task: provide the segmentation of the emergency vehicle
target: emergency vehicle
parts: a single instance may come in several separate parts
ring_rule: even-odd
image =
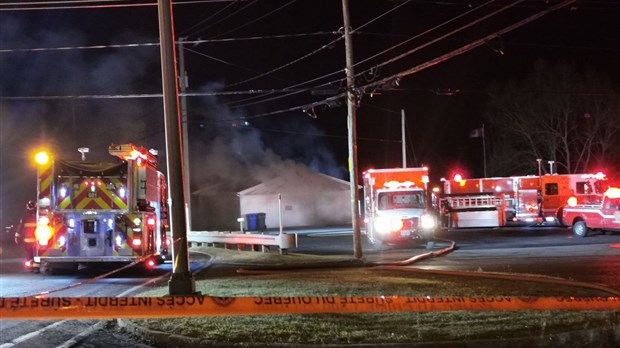
[[[571,227],[573,232],[574,236],[582,238],[587,236],[590,230],[615,231],[620,231],[620,188],[610,188],[604,193],[603,201],[599,204],[576,204],[575,200],[571,199],[568,206],[565,207],[562,212],[562,223]]]
[[[365,232],[368,239],[378,250],[385,246],[402,243],[415,239],[425,239],[431,247],[437,223],[437,219],[431,208],[431,197],[428,190],[429,174],[427,166],[419,168],[375,169],[368,170],[363,174],[364,196]]]
[[[157,154],[132,144],[110,145],[108,150],[111,155],[119,157],[121,161],[109,162],[96,162],[68,160],[54,160],[49,156],[39,160],[37,190],[37,227],[34,234],[37,241],[36,253],[31,266],[35,270],[52,270],[62,268],[77,269],[79,265],[122,264],[144,261],[147,266],[154,266],[168,257],[168,246],[166,242],[167,214],[167,194],[165,176],[157,170]]]
[[[444,180],[444,193],[441,199],[442,213],[443,220],[448,228],[471,227],[502,227],[508,222],[557,222],[561,214],[561,209],[566,205],[569,198],[573,197],[580,203],[590,204],[600,202],[607,187],[607,177],[602,173],[595,174],[555,174],[539,176],[521,176],[467,179],[456,177],[450,180]]]

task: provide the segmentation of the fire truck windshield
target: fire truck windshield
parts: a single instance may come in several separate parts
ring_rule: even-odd
[[[383,192],[378,192],[378,210],[404,209],[425,209],[425,203],[423,191],[385,191]]]

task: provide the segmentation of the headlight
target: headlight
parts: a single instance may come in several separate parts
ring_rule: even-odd
[[[403,222],[400,218],[378,217],[375,221],[374,226],[377,232],[383,234],[392,232],[397,231],[403,228]]]
[[[430,214],[423,214],[420,219],[420,225],[422,229],[434,229],[436,226],[436,220],[434,216]]]

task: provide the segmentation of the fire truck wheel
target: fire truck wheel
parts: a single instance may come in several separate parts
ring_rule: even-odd
[[[583,238],[587,236],[588,234],[588,228],[585,222],[586,221],[578,221],[574,223],[572,228],[574,236],[576,237]]]

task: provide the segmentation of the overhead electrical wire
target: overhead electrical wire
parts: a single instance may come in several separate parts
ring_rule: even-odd
[[[353,76],[356,78],[372,71],[372,69],[376,69],[403,58],[411,54],[429,46],[461,31],[481,22],[526,0],[519,0],[515,2],[465,25],[458,28],[448,33],[417,47],[394,58],[374,66],[370,69],[357,73]],[[419,37],[450,23],[455,20],[476,10],[493,2],[492,0],[482,5],[441,24],[427,30],[422,33],[415,36],[411,39],[404,41],[406,42]],[[399,43],[374,56],[357,63],[354,66],[365,62],[375,57],[393,49],[402,44],[403,43]],[[318,86],[319,87],[342,83],[346,78],[338,78],[340,79],[330,81],[329,83]],[[257,102],[234,106],[237,108],[240,107],[244,107],[264,102],[262,100]],[[267,101],[272,101],[276,99],[280,99],[286,97],[286,96],[281,95],[276,97],[268,99]],[[339,71],[324,76],[331,76],[340,73]],[[262,98],[260,97],[252,97],[255,99]],[[296,92],[293,94],[298,94],[301,92]]]
[[[29,100],[61,100],[80,99],[84,100],[99,99],[131,99],[154,98],[160,98],[164,95],[160,93],[142,93],[138,94],[107,94],[85,95],[56,95],[34,96],[8,96],[4,95],[0,96],[0,100],[26,101]],[[179,96],[195,97],[202,96],[228,96],[235,95],[258,94],[269,94],[290,92],[290,90],[283,91],[285,90],[269,89],[263,90],[257,89],[259,90],[234,91],[221,91],[199,92],[194,93],[190,92],[184,93],[179,93]]]
[[[434,27],[428,29],[420,33],[386,49],[374,55],[357,62],[352,66],[356,67],[370,60],[378,57],[403,45],[428,34],[447,25],[472,13],[481,9],[490,4],[495,2],[495,0],[490,0],[485,3],[481,5],[463,13],[457,16]],[[465,28],[464,27],[460,27],[459,31]]]
[[[281,66],[277,67],[262,74],[252,77],[248,79],[244,80],[224,86],[226,88],[242,84],[247,82],[252,81],[270,74],[277,71],[281,70],[285,68],[308,58],[328,48],[332,47],[332,45],[344,38],[344,33],[342,36],[323,46],[309,53]],[[360,29],[370,24],[403,6],[412,0],[407,0],[402,3],[383,13],[362,25]],[[354,34],[354,31],[350,32]]]
[[[466,45],[426,62],[378,81],[373,82],[356,88],[357,92],[381,85],[393,80],[402,78],[418,72],[467,52],[484,44],[489,40],[496,38],[533,21],[551,12],[567,6],[575,2],[577,0],[567,0],[528,17],[520,21]],[[339,100],[346,97],[346,93],[340,93],[340,94],[315,102],[270,112],[263,113],[240,118],[241,120],[245,120],[276,115],[292,111],[307,110]]]
[[[313,56],[319,52],[329,48],[336,42],[342,40],[344,36],[342,36],[337,39],[325,44],[317,49],[308,53],[289,62],[276,68],[275,68],[263,73],[247,79],[226,85],[222,88],[227,88],[240,85],[260,78],[268,75],[297,63],[310,57]]]
[[[0,11],[26,11],[49,10],[62,10],[85,9],[108,8],[141,7],[158,6],[157,1],[149,2],[132,2],[129,0],[60,0],[58,1],[43,1],[0,3]],[[201,3],[209,3],[228,2],[233,1],[238,2],[255,1],[257,0],[195,0],[191,1],[179,1],[173,2],[173,5],[187,5]],[[89,3],[105,3],[101,5],[73,5],[74,4],[82,4],[86,2]],[[117,2],[120,4],[105,4],[109,2]],[[65,5],[71,5],[73,6],[63,6]]]
[[[287,3],[269,12],[250,21],[245,23],[244,24],[233,29],[227,31],[223,33],[213,36],[211,37],[214,38],[221,37],[229,34],[236,31],[249,25],[251,25],[267,17],[283,9],[296,2],[298,0],[292,0]]]
[[[221,9],[195,24],[184,30],[178,35],[183,36],[184,36],[189,32],[195,28],[210,20],[216,16],[223,12],[231,6],[232,6],[238,1],[233,1]]]
[[[247,80],[236,83],[239,84],[268,75],[278,70],[282,69],[306,58],[329,46],[323,46],[321,48],[285,65],[264,73]],[[83,49],[87,49],[111,47],[127,47],[150,46],[158,45],[158,43],[145,43],[143,44],[117,45],[81,46],[77,48]],[[359,30],[364,27],[390,13],[394,11],[410,1],[408,0],[389,10],[378,16],[356,29]],[[196,44],[204,42],[213,42],[216,40],[195,40],[184,42],[187,43],[194,43]],[[206,57],[231,65],[232,64],[211,56],[203,55]],[[340,72],[334,72],[334,73],[326,75],[310,81],[311,82],[327,77]],[[14,49],[12,50],[0,50],[0,52],[17,51],[25,51],[29,49]],[[298,94],[311,89],[301,90],[293,91],[290,95]],[[334,83],[339,83],[342,79],[322,85],[316,87],[328,86]],[[307,80],[306,82],[289,87],[290,89],[309,83]],[[268,100],[260,101],[264,102],[282,98],[287,96],[279,96]],[[61,48],[54,48],[58,50],[71,49],[68,47],[63,47]],[[332,43],[342,39],[343,35],[337,39],[332,41]],[[45,49],[30,49],[31,51],[40,50],[47,50]],[[232,84],[224,87],[234,86],[236,84]],[[197,54],[201,54],[200,52],[192,51]],[[231,39],[235,41],[240,39]]]
[[[413,74],[459,55],[485,44],[492,39],[498,38],[502,35],[514,30],[539,18],[551,12],[569,5],[575,2],[577,0],[567,0],[559,4],[550,7],[542,11],[528,17],[518,22],[496,32],[491,34],[453,51],[414,67],[378,81],[361,86],[361,88],[365,89],[378,86],[391,80],[401,78]]]
[[[502,12],[527,0],[517,0],[495,11],[490,13],[467,24],[447,33],[428,42],[424,44],[417,46],[413,49],[406,52],[388,60],[374,66],[373,65],[373,69],[379,68],[408,56],[420,50],[438,42],[447,38],[465,29],[469,28]],[[356,73],[356,77],[361,75],[364,73]]]
[[[318,49],[307,54],[293,61],[259,75],[252,77],[251,78],[224,86],[223,88],[227,88],[251,81],[252,81],[294,64],[310,57],[326,49],[331,47],[336,43],[344,38],[343,32],[340,37],[323,46]],[[406,0],[406,1],[383,13],[362,25],[360,28],[364,27],[392,12],[411,1],[412,0]],[[253,103],[237,105],[236,104],[245,102],[255,98],[257,97],[237,101],[227,105],[237,108],[257,104]],[[319,80],[341,72],[335,72],[318,78]],[[269,101],[282,98],[287,96],[279,96],[265,101]],[[290,94],[292,95],[301,93],[303,91],[297,91]],[[259,104],[265,102],[260,100]],[[302,85],[301,84],[297,84],[296,86]],[[316,78],[312,81],[316,81]],[[307,82],[303,84],[309,83]]]
[[[451,19],[427,30],[403,42],[393,46],[379,53],[360,62],[354,64],[354,67],[378,56],[396,48],[405,43],[420,37],[449,24],[456,20],[461,18],[466,15],[470,14],[474,11],[478,10],[495,1],[491,0],[486,3]],[[265,96],[256,96],[248,98],[229,104],[235,108],[246,107],[267,101],[271,101],[282,98],[287,96],[279,96],[265,100],[258,101],[253,103],[239,104],[240,103],[258,99]],[[339,70],[301,83],[296,84],[290,87],[294,88],[332,76],[339,74],[343,71]],[[343,77],[315,87],[307,89],[309,90],[321,87],[337,85],[344,82],[345,78]],[[371,21],[366,23],[358,28],[352,31],[352,33],[356,32],[370,23],[375,21],[376,18]],[[366,73],[367,71],[355,74],[356,78]],[[301,93],[298,90],[290,95]],[[394,9],[390,9],[389,13]],[[385,13],[380,16],[381,18]]]
[[[223,17],[203,28],[200,29],[200,30],[192,34],[196,35],[199,33],[203,32],[209,28],[210,28],[222,22],[253,5],[259,1],[257,0],[252,0],[252,1],[242,7]]]
[[[221,63],[224,64],[255,73],[257,73],[257,71],[235,64],[228,62],[223,60],[203,53],[187,47],[184,47],[184,50],[213,60]],[[277,78],[275,79],[277,79],[284,82],[290,83],[291,82],[283,79]]]
[[[476,20],[458,28],[429,42],[417,47],[416,48],[389,60],[374,66],[370,69],[356,73],[354,77],[359,77],[375,69],[382,67],[397,60],[401,59],[411,54],[429,46],[452,35],[481,22],[518,4],[526,0],[519,0],[499,9]],[[415,36],[407,41],[417,38],[450,23],[451,22],[485,6],[494,1],[490,1],[482,5],[458,16],[452,19]],[[287,97],[289,95],[280,95],[275,97],[259,101],[252,103],[248,103],[240,105],[236,105],[235,108],[250,106],[268,101],[271,101]],[[355,64],[356,65],[363,63],[396,47],[403,43],[399,43],[374,56],[368,58]],[[334,80],[322,85],[317,86],[314,88],[342,83],[346,78],[339,78],[341,79]],[[247,98],[244,100],[262,98],[266,95]],[[323,76],[330,76],[340,73],[338,72],[334,72]],[[303,91],[296,91],[290,95],[300,94]],[[391,77],[387,82],[394,80]],[[308,88],[307,90],[312,90],[312,88]],[[297,84],[296,88],[301,84]]]
[[[69,47],[43,48],[17,49],[6,49],[0,50],[0,53],[10,52],[31,51],[65,50],[76,49],[88,49],[111,48],[136,47],[149,46],[158,46],[160,43],[143,43],[141,44],[109,45],[81,46]],[[338,80],[311,88],[294,90],[292,89],[308,83],[339,73],[338,71],[330,74],[322,76],[316,79],[308,81],[285,88],[284,90],[293,90],[290,94],[286,96],[279,96],[266,100],[261,101],[261,103],[274,100],[308,91],[318,87],[328,86],[343,79]],[[342,39],[342,35],[339,38],[310,53],[282,66],[259,75],[247,80],[236,83],[240,84],[251,80],[256,79],[282,69],[308,57],[326,48],[330,45]],[[215,40],[217,39],[185,41],[184,43],[191,43],[196,44],[208,42],[219,42],[227,40],[245,40],[265,38],[267,37],[255,37],[251,38],[240,38]],[[395,7],[376,17],[358,28],[357,30],[362,28],[395,10],[409,1],[407,1]],[[187,49],[192,52],[226,64],[235,66],[239,68],[244,68],[194,50]],[[206,95],[226,95],[226,93],[207,93]],[[234,86],[236,84],[231,84],[224,87]],[[247,106],[253,104],[246,104],[238,107]],[[426,33],[442,25],[424,32]],[[322,33],[314,33],[313,35],[324,34]],[[285,37],[281,35],[273,37]],[[243,91],[239,94],[245,94]],[[449,21],[441,25],[447,24]],[[333,34],[337,32],[330,32]]]
[[[575,0],[568,0],[539,13],[513,25],[473,43],[462,47],[449,53],[410,69],[375,82],[357,88],[362,90],[388,82],[394,79],[401,78],[422,70],[458,55],[466,52],[483,44],[488,40],[498,37],[504,33],[515,29],[538,18],[547,13],[575,2]],[[34,99],[94,99],[117,98],[140,98],[161,97],[161,94],[133,94],[129,95],[103,95],[81,96],[51,96],[29,97],[2,97],[1,99],[19,100]],[[262,114],[247,117],[241,119],[248,119],[273,115],[289,111],[300,110],[311,108],[321,105],[325,105],[343,97],[344,93],[313,103]],[[271,93],[288,91],[290,87],[279,90],[274,90],[231,92],[212,92],[193,94],[196,95],[230,95]],[[309,90],[308,88],[295,91],[291,94],[294,94]],[[102,48],[99,46],[92,46],[92,48]],[[152,44],[142,44],[146,46]]]
[[[23,52],[36,52],[53,51],[76,50],[102,49],[113,48],[127,48],[138,47],[159,46],[160,42],[146,42],[144,43],[116,44],[99,45],[77,46],[42,47],[22,48],[14,48],[0,49],[0,53]],[[245,37],[221,39],[209,39],[191,40],[183,41],[183,44],[189,44],[198,45],[204,43],[218,43],[227,42],[248,41],[255,40],[274,39],[298,37],[316,36],[335,35],[341,35],[337,32],[315,32],[313,33],[285,34],[278,35],[264,36]]]

